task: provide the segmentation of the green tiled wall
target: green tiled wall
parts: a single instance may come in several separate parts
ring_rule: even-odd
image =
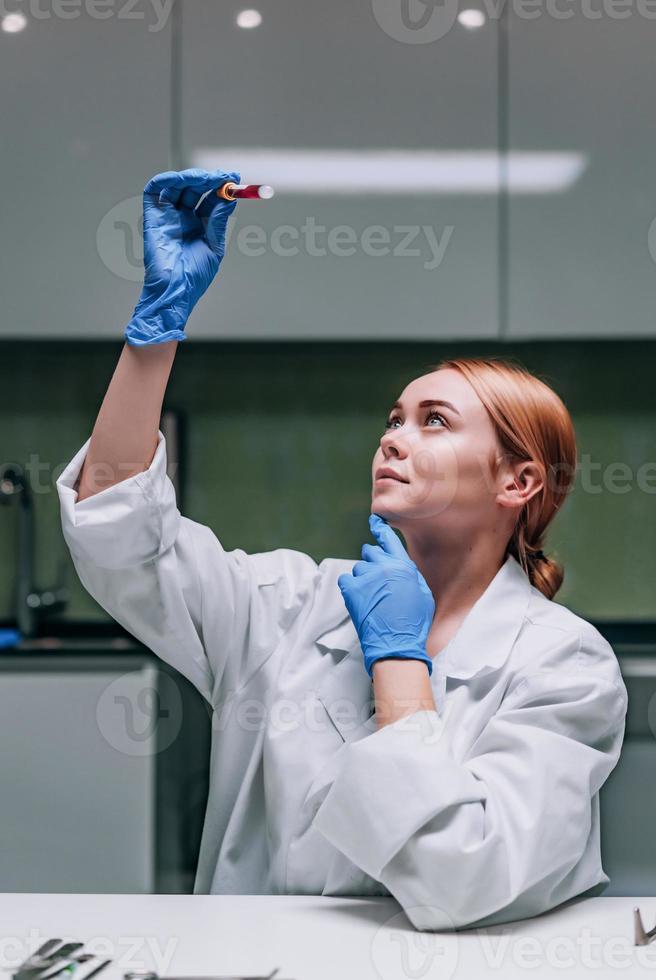
[[[405,384],[445,356],[503,354],[518,360],[553,384],[573,414],[579,442],[579,459],[586,457],[595,483],[586,489],[579,483],[552,528],[548,545],[566,564],[566,581],[557,599],[589,618],[650,618],[656,615],[656,395],[654,389],[656,343],[615,341],[514,344],[206,343],[190,341],[180,345],[165,404],[187,414],[188,442],[184,511],[188,517],[211,526],[227,549],[240,547],[252,553],[285,546],[306,551],[318,560],[327,555],[359,557],[361,545],[369,537],[370,466],[388,409]],[[1,460],[39,463],[40,473],[36,494],[36,584],[41,588],[55,583],[62,560],[69,565],[74,594],[64,618],[106,621],[108,617],[83,590],[72,570],[60,529],[55,479],[89,434],[121,348],[121,343],[24,342],[0,343]],[[0,619],[13,617],[14,557],[16,553],[17,507],[0,507]]]

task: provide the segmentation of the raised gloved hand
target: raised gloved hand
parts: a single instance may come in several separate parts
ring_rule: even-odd
[[[228,180],[240,183],[240,174],[235,172],[211,171],[193,168],[178,172],[170,171],[156,175],[146,184],[143,194],[144,283],[140,299],[124,332],[125,340],[132,345],[145,345],[187,339],[184,330],[188,318],[196,303],[209,286],[217,272],[225,252],[225,233],[228,219],[238,202],[225,201],[212,193],[203,198],[206,192],[215,190]]]
[[[356,627],[364,655],[365,667],[371,678],[374,664],[377,660],[388,658],[417,659],[425,662],[430,676],[433,662],[426,652],[426,642],[435,614],[435,601],[426,581],[392,529],[379,515],[371,514],[369,520],[370,528],[380,546],[363,545],[362,552],[363,560],[355,563],[351,574],[341,574],[337,582],[350,615]]]

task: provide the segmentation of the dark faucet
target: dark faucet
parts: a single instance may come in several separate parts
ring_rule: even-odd
[[[65,608],[69,597],[69,590],[65,585],[38,592],[33,586],[34,540],[34,518],[32,492],[27,478],[20,464],[11,463],[4,465],[0,473],[0,503],[10,504],[13,499],[17,499],[19,507],[18,551],[16,594],[16,614],[17,626],[24,638],[30,638],[36,635],[38,621],[46,614],[58,612]],[[60,566],[62,578],[66,575],[66,565],[63,561]]]

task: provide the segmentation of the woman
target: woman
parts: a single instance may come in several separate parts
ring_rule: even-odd
[[[418,930],[479,926],[536,915],[576,895],[600,893],[609,880],[600,862],[598,791],[618,760],[624,729],[627,695],[613,650],[593,626],[552,600],[562,581],[562,569],[542,552],[545,532],[572,484],[576,444],[568,412],[553,390],[523,370],[500,361],[450,360],[408,384],[391,413],[374,455],[371,530],[377,543],[363,545],[361,562],[328,557],[318,564],[303,552],[282,548],[266,553],[227,552],[210,529],[180,515],[166,470],[166,443],[158,426],[166,382],[188,315],[216,273],[224,252],[226,223],[234,205],[203,194],[237,174],[194,170],[157,175],[144,191],[145,284],[93,432],[58,480],[64,534],[83,586],[118,622],[196,685],[213,709],[211,782],[194,893],[393,895]]]

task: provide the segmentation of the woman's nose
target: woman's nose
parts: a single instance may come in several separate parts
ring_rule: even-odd
[[[402,439],[395,433],[387,432],[382,436],[380,443],[382,451],[386,455],[394,453],[398,456],[403,456],[407,454],[407,450],[404,448]]]

